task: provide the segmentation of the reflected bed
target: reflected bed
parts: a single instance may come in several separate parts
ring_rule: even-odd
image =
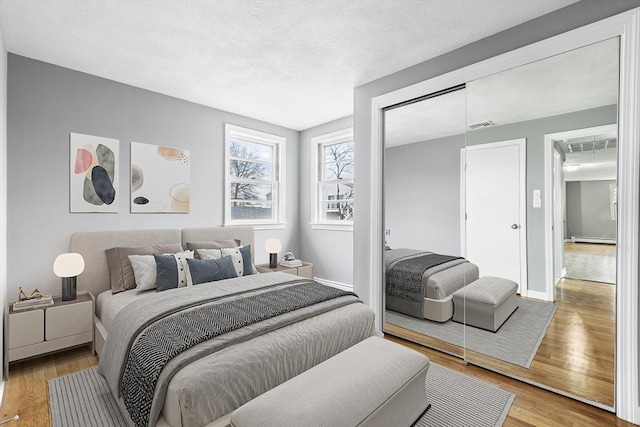
[[[386,308],[415,317],[444,323],[452,318],[454,308],[452,298],[452,294],[464,286],[478,279],[479,275],[478,267],[461,257],[448,256],[419,250],[402,248],[385,250],[385,288]]]

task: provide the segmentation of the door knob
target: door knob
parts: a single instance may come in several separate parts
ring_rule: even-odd
[[[512,224],[511,227],[513,229],[517,229],[519,228],[518,224]]]

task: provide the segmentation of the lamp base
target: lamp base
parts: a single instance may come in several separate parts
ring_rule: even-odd
[[[75,300],[77,296],[76,283],[76,276],[72,277],[62,277],[62,300],[65,301]]]
[[[278,265],[277,260],[277,253],[270,253],[269,256],[269,267],[272,268],[277,268]]]

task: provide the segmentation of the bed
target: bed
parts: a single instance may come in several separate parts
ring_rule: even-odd
[[[257,274],[160,292],[130,290],[112,294],[105,249],[145,245],[168,245],[236,238],[243,245],[253,245],[253,229],[248,227],[212,227],[206,228],[146,230],[75,233],[71,239],[71,251],[81,253],[85,259],[86,269],[78,278],[78,289],[91,291],[96,296],[95,341],[100,360],[99,370],[107,380],[112,393],[116,396],[121,412],[130,416],[131,425],[188,426],[227,426],[232,411],[261,394],[376,333],[374,313],[353,295],[337,294],[339,290],[307,282],[304,278],[282,273]],[[302,306],[228,332],[196,345],[166,362],[157,379],[156,388],[146,392],[151,401],[145,410],[148,416],[140,418],[129,405],[141,397],[125,393],[130,374],[140,367],[131,361],[145,342],[140,331],[150,326],[147,317],[160,316],[163,311],[173,312],[178,305],[186,311],[196,311],[193,306],[208,301],[203,309],[230,310],[225,304],[237,304],[257,298],[273,301],[295,301],[287,294],[299,290],[327,294],[326,299],[312,305]],[[138,394],[140,386],[134,384],[128,388]]]
[[[445,322],[452,318],[454,309],[452,295],[457,290],[478,279],[479,275],[478,267],[462,257],[458,257],[438,254],[412,249],[400,248],[385,250],[385,300],[387,309],[423,319],[439,322]]]

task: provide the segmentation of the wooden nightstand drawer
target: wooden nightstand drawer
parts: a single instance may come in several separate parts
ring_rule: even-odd
[[[303,262],[303,265],[296,267],[286,267],[279,265],[274,268],[270,268],[268,264],[260,264],[256,265],[256,269],[259,273],[280,272],[289,274],[296,275],[307,278],[312,279],[314,278],[314,268],[312,263],[307,262]]]
[[[13,312],[9,318],[9,329],[8,333],[9,343],[9,349],[13,349],[42,342],[44,339],[44,310],[40,309],[35,309],[22,312]]]
[[[304,263],[304,265],[302,266],[297,268],[298,272],[297,271],[298,276],[304,277],[306,278],[313,279],[314,275],[314,268],[312,264],[308,263]]]
[[[56,306],[46,309],[46,340],[51,340],[92,331],[93,325],[93,305],[91,300],[74,304]]]

